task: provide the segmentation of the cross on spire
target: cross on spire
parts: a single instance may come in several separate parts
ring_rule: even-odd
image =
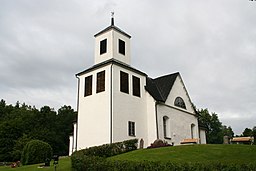
[[[111,12],[111,26],[114,26],[114,12]]]

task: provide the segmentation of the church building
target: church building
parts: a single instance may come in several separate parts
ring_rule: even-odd
[[[206,143],[205,131],[201,129],[198,123],[198,115],[192,103],[181,76],[178,72],[155,78],[151,78],[145,73],[131,66],[130,40],[131,36],[114,25],[114,19],[112,16],[111,21],[111,25],[94,35],[95,39],[95,44],[94,65],[76,75],[78,82],[78,116],[77,121],[74,125],[74,132],[70,139],[70,154],[75,151],[89,147],[94,146],[137,138],[139,140],[143,139],[145,148],[158,139],[166,141],[170,144],[177,145],[182,144],[187,141],[202,144]]]

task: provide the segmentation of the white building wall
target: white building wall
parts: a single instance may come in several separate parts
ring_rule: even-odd
[[[144,144],[148,144],[147,133],[148,133],[147,116],[146,92],[144,87],[146,84],[146,77],[134,72],[127,69],[122,68],[114,64],[113,69],[113,112],[113,142],[124,141],[122,140],[132,139],[136,138],[139,139],[143,138]],[[129,94],[120,91],[120,70],[129,74]],[[132,77],[133,75],[140,78],[140,85],[141,97],[134,96],[132,93]],[[128,121],[135,122],[135,136],[128,136]]]
[[[110,78],[110,65],[109,65],[93,71],[92,71],[81,76],[79,76],[80,81],[79,90],[79,96],[78,117],[78,121],[77,150],[82,149],[87,147],[100,145],[106,143],[110,143]],[[105,70],[105,91],[96,94],[96,87],[97,73],[102,71]],[[85,85],[84,86],[85,77],[89,76],[91,75],[93,76],[92,81],[92,95],[84,97]]]
[[[191,125],[194,124],[195,126],[193,130],[193,138],[199,138],[198,125],[198,121],[194,110],[187,91],[183,82],[180,76],[178,76],[175,81],[166,101],[165,104],[159,104],[157,108],[158,121],[159,135],[160,139],[163,139],[170,143],[179,144],[183,139],[192,138],[192,132]],[[163,117],[166,116],[169,118],[169,122],[167,126],[167,132],[170,139],[165,139],[164,137],[163,124]],[[184,100],[186,107],[186,109],[181,108],[176,106],[174,106],[174,102],[176,98],[176,97],[180,97]]]
[[[180,76],[178,76],[175,81],[172,88],[170,93],[165,103],[168,105],[175,107],[179,109],[183,110],[187,112],[195,113],[194,108],[193,110],[192,104],[189,97],[188,93],[182,80]],[[179,108],[175,106],[174,106],[174,102],[176,98],[177,97],[181,97],[184,101],[186,105],[186,110],[181,108]]]
[[[71,156],[73,152],[73,148],[74,140],[73,135],[70,135],[69,138],[69,156]]]
[[[147,92],[146,94],[147,100],[147,129],[148,127],[147,131],[148,137],[147,143],[148,142],[145,147],[150,146],[150,144],[154,142],[157,138],[157,132],[156,115],[156,111],[155,113],[156,109],[155,106],[156,102],[152,96]]]
[[[73,123],[73,147],[72,152],[76,151],[77,147],[77,123]]]
[[[97,64],[113,58],[118,60],[129,65],[130,65],[130,59],[131,61],[130,54],[130,39],[122,34],[119,33],[112,29],[112,30],[109,31],[103,34],[99,35],[95,38],[95,64]],[[107,39],[107,52],[103,54],[100,55],[100,41],[105,40],[103,39]],[[118,41],[119,43],[119,39],[123,40],[125,43],[125,55],[121,54],[118,51],[119,47]]]
[[[199,130],[200,134],[200,144],[206,144],[206,131],[201,129]]]
[[[180,142],[184,139],[191,138],[191,124],[195,124],[195,128],[198,128],[198,121],[196,116],[191,114],[185,113],[182,111],[169,106],[159,104],[157,107],[158,122],[159,136],[160,139],[165,140],[169,143],[174,143],[174,145],[180,144]],[[171,139],[165,139],[164,135],[163,126],[163,117],[166,116],[169,118],[169,130],[167,131],[171,133],[169,134]],[[194,138],[198,138],[198,129],[194,129]]]

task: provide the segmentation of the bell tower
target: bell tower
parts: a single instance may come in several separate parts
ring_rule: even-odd
[[[95,57],[94,63],[95,65],[111,59],[113,59],[126,64],[129,65],[131,60],[130,53],[130,38],[132,37],[114,25],[114,17],[112,12],[111,25],[106,28],[98,33],[94,35],[95,39],[95,54],[94,59]]]

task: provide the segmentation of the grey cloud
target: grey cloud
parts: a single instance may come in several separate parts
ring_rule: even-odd
[[[249,1],[227,0],[205,1],[201,0],[195,1],[132,1],[85,1],[77,0],[73,1],[47,0],[43,1],[21,0],[2,0],[0,8],[0,66],[1,70],[0,77],[1,82],[0,87],[1,98],[6,99],[10,104],[18,100],[39,107],[46,104],[57,108],[63,104],[71,104],[75,109],[76,103],[77,80],[73,75],[93,65],[94,47],[94,34],[106,27],[110,24],[110,11],[115,11],[115,24],[132,36],[132,65],[153,77],[179,71],[182,76],[193,101],[198,108],[208,108],[213,112],[218,113],[224,124],[231,125],[238,135],[246,127],[254,124],[255,114],[253,110],[256,105],[255,98],[256,74],[256,35],[254,19],[256,15],[255,3]]]

